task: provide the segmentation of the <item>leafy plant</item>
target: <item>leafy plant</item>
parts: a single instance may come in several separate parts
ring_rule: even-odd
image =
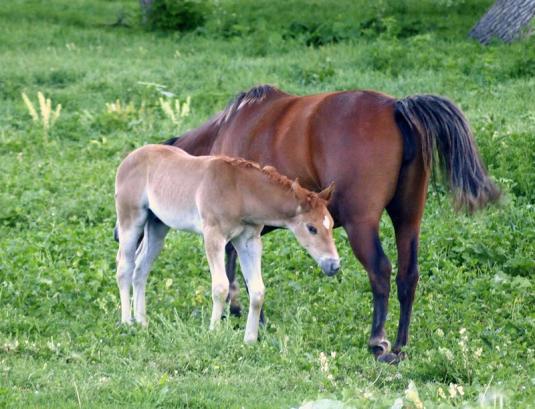
[[[181,124],[183,119],[184,118],[190,115],[191,103],[191,97],[188,96],[185,101],[181,103],[179,99],[168,100],[160,97],[159,99],[160,105],[162,110],[169,119],[177,126]]]
[[[50,128],[55,124],[61,113],[62,104],[57,104],[55,109],[52,109],[52,103],[50,98],[46,98],[40,90],[37,95],[39,104],[39,114],[33,104],[26,94],[22,93],[23,100],[34,123],[38,123],[42,128],[45,142],[48,142],[48,133]]]
[[[109,26],[120,7],[137,10],[139,2],[57,0],[4,2],[0,8],[0,386],[0,407],[18,408],[39,407],[198,407],[295,408],[312,403],[364,408],[418,407],[422,402],[425,408],[529,408],[535,400],[533,381],[535,234],[535,114],[530,104],[535,98],[530,40],[507,46],[494,44],[484,48],[466,38],[466,33],[488,5],[484,0],[379,0],[263,2],[240,0],[211,2],[214,8],[197,34],[149,33],[135,26],[113,30]],[[343,229],[334,231],[343,267],[337,278],[327,279],[285,230],[264,236],[263,274],[266,287],[266,323],[257,346],[242,345],[244,318],[227,317],[217,332],[207,331],[211,299],[210,278],[201,237],[171,232],[149,278],[147,297],[150,322],[148,329],[118,326],[119,300],[115,276],[115,260],[113,183],[116,168],[127,152],[148,143],[158,143],[200,124],[222,109],[238,92],[259,83],[271,83],[292,94],[308,95],[327,91],[370,88],[399,97],[423,92],[447,96],[458,104],[469,118],[487,169],[505,191],[503,203],[471,217],[454,214],[443,189],[430,189],[422,225],[419,252],[420,276],[412,318],[408,358],[395,367],[377,363],[367,350],[372,303],[367,274],[352,252]],[[42,144],[43,119],[37,98],[32,105],[38,120],[21,103],[21,90],[39,89],[44,96],[69,107],[49,129],[50,142]],[[396,334],[399,305],[396,295],[396,240],[387,215],[381,222],[381,239],[393,265],[387,334],[392,342]],[[194,102],[188,116],[180,116],[186,95]],[[159,98],[166,102],[179,126],[164,111]],[[307,26],[287,33],[293,21]],[[242,284],[241,302],[247,311],[247,296]],[[335,141],[336,126],[326,130]],[[57,107],[51,101],[49,122]],[[339,106],[351,116],[351,107]]]
[[[210,11],[210,3],[206,0],[153,0],[147,10],[146,17],[146,23],[151,29],[167,30],[189,31],[197,28],[203,26]]]

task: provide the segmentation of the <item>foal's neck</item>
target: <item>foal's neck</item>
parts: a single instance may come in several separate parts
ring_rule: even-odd
[[[250,223],[267,225],[279,227],[286,227],[290,220],[296,215],[299,204],[298,200],[291,188],[273,179],[260,170],[254,169],[247,169],[247,174],[243,184],[239,187],[242,192],[242,199],[244,203],[244,220]]]

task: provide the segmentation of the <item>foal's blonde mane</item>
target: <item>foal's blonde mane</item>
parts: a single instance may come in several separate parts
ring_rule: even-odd
[[[299,184],[296,189],[293,181],[284,175],[280,174],[273,166],[267,166],[261,167],[258,163],[240,158],[236,158],[221,156],[224,161],[234,167],[238,168],[255,170],[260,172],[269,178],[269,180],[283,188],[290,190],[296,193],[299,200],[312,208],[315,208],[321,205],[326,205],[327,202],[324,199],[320,198],[318,194],[302,187]]]

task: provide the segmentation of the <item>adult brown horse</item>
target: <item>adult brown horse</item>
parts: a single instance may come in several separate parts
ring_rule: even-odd
[[[200,127],[165,143],[177,146],[194,155],[222,154],[252,160],[264,165],[272,165],[289,178],[298,178],[302,185],[311,190],[320,191],[335,181],[336,189],[329,207],[337,226],[342,226],[346,231],[353,251],[368,273],[373,295],[373,316],[369,347],[378,359],[393,363],[402,357],[401,350],[407,342],[412,306],[419,276],[417,260],[420,224],[424,209],[427,189],[433,163],[439,165],[454,199],[456,207],[474,211],[499,198],[500,192],[489,178],[478,154],[474,139],[463,113],[450,101],[440,96],[420,95],[397,99],[374,91],[353,91],[328,93],[301,97],[288,94],[265,84],[240,94],[221,112]],[[391,265],[382,248],[379,236],[379,220],[385,208],[391,218],[395,231],[398,254],[398,272],[396,280],[400,310],[397,338],[391,353],[384,329],[390,289]]]

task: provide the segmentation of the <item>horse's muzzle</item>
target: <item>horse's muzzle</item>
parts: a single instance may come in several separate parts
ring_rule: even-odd
[[[332,276],[334,275],[339,271],[340,267],[340,261],[339,259],[331,258],[326,258],[328,259],[324,259],[320,262],[320,266],[323,272],[328,276]]]

